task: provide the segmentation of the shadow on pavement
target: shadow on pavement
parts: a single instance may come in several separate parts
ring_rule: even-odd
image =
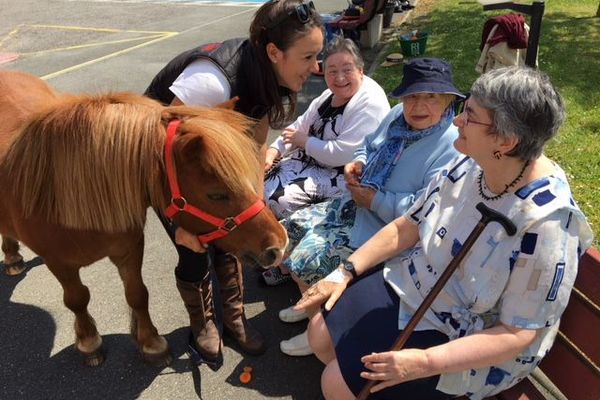
[[[55,354],[51,355],[56,335],[56,324],[50,313],[36,306],[12,302],[11,297],[16,287],[24,280],[31,269],[43,264],[41,257],[36,257],[26,263],[27,269],[18,276],[7,276],[0,272],[0,342],[2,346],[2,355],[0,359],[0,399],[59,399],[72,398],[99,399],[134,399],[156,379],[162,369],[149,366],[143,363],[132,338],[127,334],[103,335],[104,347],[106,351],[107,359],[102,365],[96,368],[85,367],[82,363],[82,358],[73,346],[69,346]],[[184,345],[188,329],[182,328],[165,335],[170,345],[175,361],[169,368],[176,373],[187,373],[193,368],[188,361],[179,359],[185,350]]]
[[[156,368],[143,363],[133,340],[128,334],[103,334],[106,361],[97,368],[84,367],[80,355],[72,345],[52,354],[56,333],[57,325],[50,313],[38,307],[10,301],[12,294],[34,266],[43,265],[43,260],[37,257],[27,262],[27,270],[16,278],[0,274],[0,341],[3,353],[0,359],[0,399],[137,399],[157,379],[173,374],[191,374],[194,394],[201,399],[233,399],[239,396],[240,390],[255,392],[250,398],[283,397],[299,400],[320,399],[319,383],[322,366],[315,357],[289,357],[279,351],[279,341],[294,336],[306,328],[306,321],[290,324],[279,321],[278,311],[296,302],[300,294],[292,281],[276,287],[267,287],[260,279],[260,274],[251,268],[245,270],[247,309],[254,311],[260,304],[260,311],[249,313],[251,323],[267,337],[269,348],[263,356],[255,357],[242,355],[231,341],[226,338],[224,352],[226,367],[215,373],[205,366],[192,366],[186,354],[188,327],[182,327],[164,335],[169,343],[174,360],[168,368]],[[253,366],[252,381],[243,385],[238,377],[246,366]],[[214,385],[214,380],[228,383]]]

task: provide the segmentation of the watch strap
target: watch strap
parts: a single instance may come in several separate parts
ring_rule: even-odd
[[[359,276],[358,275],[353,263],[349,261],[344,261],[343,264],[345,270],[351,273],[351,274],[354,280],[355,279]]]

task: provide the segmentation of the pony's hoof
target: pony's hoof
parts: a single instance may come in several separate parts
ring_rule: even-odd
[[[7,275],[12,276],[16,276],[21,274],[22,273],[26,270],[26,266],[23,259],[20,260],[9,264],[5,264],[4,273]]]
[[[105,355],[102,347],[99,348],[91,352],[85,352],[78,350],[83,357],[83,361],[84,365],[91,367],[96,367],[102,364],[105,360]]]
[[[172,363],[173,358],[168,348],[164,352],[158,353],[142,353],[142,357],[145,363],[149,364],[155,367],[162,368],[166,367]]]

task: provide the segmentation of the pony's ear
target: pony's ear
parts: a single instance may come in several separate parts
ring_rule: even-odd
[[[187,135],[185,131],[186,130],[182,130],[178,138],[180,142],[180,153],[182,158],[187,161],[191,161],[200,159],[204,158],[202,156],[205,151],[206,147],[205,139],[200,135]]]
[[[182,112],[178,112],[184,110],[178,110],[179,107],[175,106],[176,107],[169,107],[162,110],[161,117],[161,123],[166,127],[172,120],[177,119],[184,121],[190,117],[188,114]]]
[[[223,103],[216,105],[216,108],[228,109],[229,110],[234,110],[236,105],[239,100],[239,96],[236,96]]]

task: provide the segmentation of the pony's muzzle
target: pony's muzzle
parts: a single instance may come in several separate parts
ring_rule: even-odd
[[[271,266],[278,265],[283,260],[284,250],[277,247],[269,247],[262,253],[261,258],[261,264],[266,267]]]

